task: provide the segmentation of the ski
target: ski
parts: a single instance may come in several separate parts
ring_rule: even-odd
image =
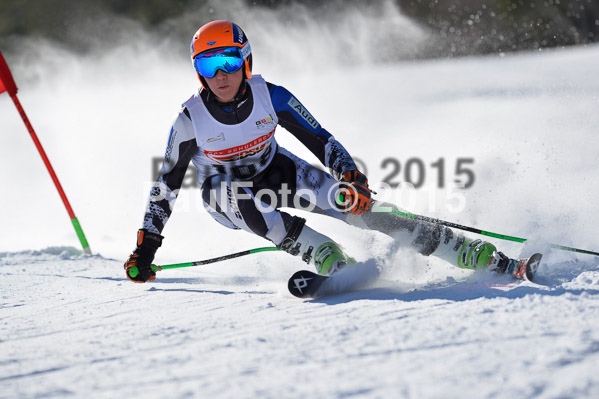
[[[288,281],[288,288],[291,294],[300,298],[313,298],[323,282],[329,278],[328,276],[319,275],[310,271],[300,270],[293,274]]]
[[[290,293],[295,296],[301,298],[320,298],[344,293],[363,288],[380,276],[380,270],[375,261],[368,261],[370,262],[352,264],[344,267],[330,276],[321,275],[305,270],[301,270],[293,274],[288,281],[288,288]]]
[[[341,270],[331,276],[320,275],[310,271],[302,270],[296,272],[288,279],[288,289],[291,294],[299,298],[321,298],[327,296],[335,295],[358,289],[363,287],[379,276],[380,271],[374,264],[356,264]],[[512,261],[505,271],[505,274],[510,274],[514,279],[533,281],[535,275],[541,260],[542,254],[537,253],[527,258]]]

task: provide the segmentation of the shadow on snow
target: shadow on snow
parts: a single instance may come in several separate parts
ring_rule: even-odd
[[[522,298],[530,295],[559,296],[568,294],[578,296],[583,294],[594,295],[599,294],[599,289],[590,288],[565,288],[564,284],[577,279],[582,273],[597,271],[599,265],[579,262],[564,262],[558,264],[546,265],[537,276],[534,283],[514,280],[507,276],[501,276],[486,272],[475,273],[468,279],[464,281],[449,281],[421,286],[414,285],[406,287],[405,283],[396,283],[399,285],[404,284],[404,287],[393,287],[394,282],[386,282],[384,287],[373,286],[369,288],[311,300],[309,302],[323,303],[332,305],[357,300],[396,300],[408,302],[413,301],[428,300],[469,301],[483,298],[488,299],[502,298],[515,299]]]

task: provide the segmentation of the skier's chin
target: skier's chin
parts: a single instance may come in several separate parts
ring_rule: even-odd
[[[222,89],[220,88],[214,92],[220,102],[229,102],[233,101],[235,95],[231,93],[230,86],[223,87]]]

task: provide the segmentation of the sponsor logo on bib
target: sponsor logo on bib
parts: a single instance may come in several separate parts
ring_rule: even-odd
[[[275,131],[274,128],[271,132],[244,144],[221,150],[215,151],[204,150],[204,154],[210,159],[218,163],[223,163],[236,161],[259,153],[270,146],[271,139]]]

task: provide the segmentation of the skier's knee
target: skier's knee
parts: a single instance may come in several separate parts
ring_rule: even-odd
[[[224,174],[216,174],[207,178],[201,186],[202,198],[205,204],[209,204],[210,208],[214,209],[223,204],[219,204],[219,199],[222,199],[221,191],[227,187],[230,189],[231,185],[231,178]]]
[[[417,249],[418,252],[427,257],[437,250],[442,240],[447,243],[453,236],[453,232],[446,227],[438,224],[421,223],[418,228],[416,237],[413,242],[413,246]]]
[[[201,188],[203,202],[205,208],[212,217],[215,220],[224,226],[233,229],[240,229],[228,216],[226,210],[227,205],[226,200],[222,197],[224,187],[230,187],[231,183],[231,178],[223,174],[211,175],[206,179]]]
[[[405,232],[412,233],[418,224],[418,222],[412,219],[389,212],[395,210],[400,210],[394,204],[379,202],[368,211],[364,214],[352,219],[348,216],[347,223],[360,227],[376,230],[388,235],[394,237],[399,233]],[[384,212],[380,210],[384,208]]]
[[[202,193],[202,197],[205,207],[212,209],[220,213],[228,213],[232,210],[237,211],[239,206],[238,203],[240,199],[245,199],[244,195],[247,196],[247,193],[242,193],[242,197],[238,198],[238,194],[234,191],[238,190],[237,184],[230,176],[223,174],[216,174],[207,178],[202,185],[201,189]]]

